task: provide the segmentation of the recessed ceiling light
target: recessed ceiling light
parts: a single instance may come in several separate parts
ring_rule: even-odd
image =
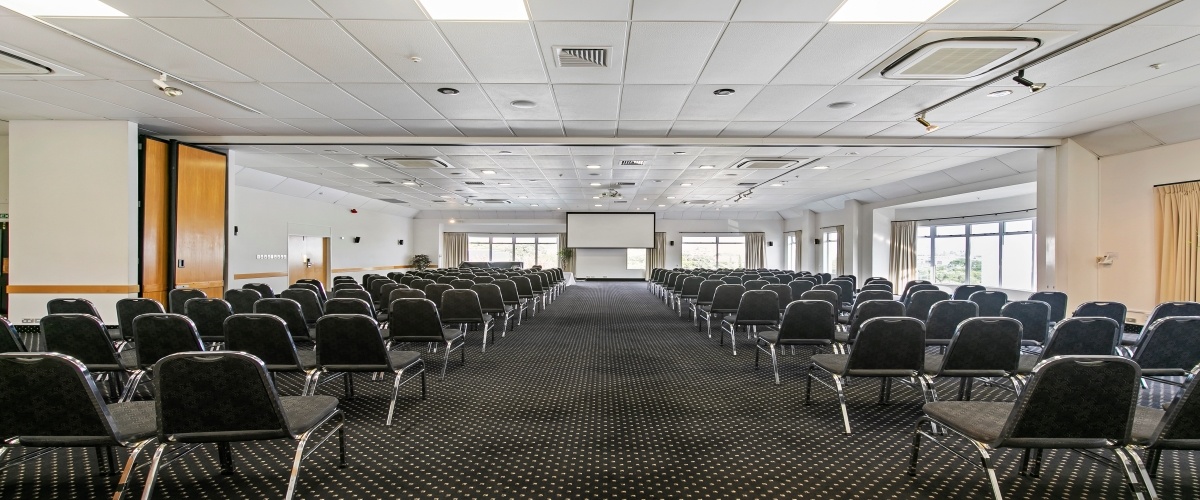
[[[364,163],[353,163],[352,166],[362,168],[369,167],[369,165]]]
[[[661,207],[665,207],[667,205],[663,204],[660,204],[657,206]]]
[[[674,199],[677,197],[673,196],[669,196],[665,198],[669,199]]]
[[[536,207],[541,206],[538,204],[532,204],[529,206]]]
[[[1011,95],[1013,92],[1010,90],[1004,89],[1006,90],[1000,90],[991,92],[986,95],[989,97],[1003,97]]]
[[[515,100],[510,102],[510,105],[516,108],[523,109],[528,109],[536,107],[537,104],[535,102],[528,100]]]
[[[525,199],[528,197],[526,196],[522,195],[517,197],[520,199]]]
[[[403,180],[402,185],[409,186],[413,186],[417,185],[417,183],[413,181],[404,181]]]
[[[823,165],[821,165],[819,166],[812,167],[815,169],[820,170],[828,169],[830,167]]]
[[[590,183],[590,186],[599,186],[603,185],[601,183],[597,183],[593,182],[594,183]]]
[[[690,187],[694,184],[690,183],[682,183],[681,186],[684,187]]]
[[[511,183],[498,183],[499,186],[511,186]]]
[[[587,165],[586,168],[589,169],[598,169],[602,167],[599,165]]]
[[[726,96],[731,95],[735,93],[734,89],[727,88],[718,89],[713,91],[714,94],[718,96]]]
[[[488,21],[517,20],[528,20],[529,16],[523,0],[418,0],[426,12],[432,20],[465,20]]]
[[[482,170],[481,173],[487,175],[492,175],[496,173],[495,171],[491,170]]]
[[[440,198],[449,199],[454,197],[451,195],[441,195]]]
[[[729,205],[725,204],[727,205],[722,205],[723,208],[727,208],[731,205]]]
[[[556,207],[556,210],[561,210],[561,207]]]
[[[596,199],[600,199],[600,197],[598,196],[594,196],[591,198]]]
[[[841,101],[828,104],[827,107],[834,109],[843,109],[855,107],[856,103],[848,101]]]
[[[702,165],[698,167],[700,168],[698,169],[713,169],[716,167],[713,165]]]
[[[446,87],[437,89],[437,93],[438,92],[445,95],[457,95],[461,92],[455,88]]]
[[[4,7],[29,16],[46,17],[60,16],[69,17],[129,17],[123,13],[99,0],[0,0],[0,6]]]
[[[886,0],[846,0],[831,18],[829,22],[842,23],[881,23],[926,22],[956,0],[908,0],[904,1]]]
[[[769,186],[776,187],[781,187],[784,185],[780,183],[774,183]]]
[[[593,206],[597,207],[601,207],[604,205],[599,204],[597,204]]]

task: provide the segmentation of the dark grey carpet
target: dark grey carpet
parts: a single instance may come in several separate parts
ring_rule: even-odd
[[[476,333],[463,368],[453,363],[445,382],[432,376],[428,401],[418,400],[416,386],[406,386],[393,428],[382,426],[390,383],[357,378],[357,398],[342,403],[347,414],[351,468],[337,469],[335,443],[327,443],[304,463],[297,498],[679,497],[786,498],[983,498],[988,494],[985,478],[968,463],[932,446],[923,447],[920,474],[915,479],[905,475],[913,425],[920,413],[920,395],[898,383],[893,387],[893,405],[877,406],[878,384],[865,380],[851,385],[850,408],[855,434],[843,436],[836,399],[830,391],[814,385],[814,406],[803,406],[803,382],[798,369],[808,356],[784,356],[784,385],[773,386],[768,365],[755,372],[751,347],[745,340],[736,358],[651,296],[642,283],[583,283],[572,287],[548,309],[480,355]],[[221,477],[213,446],[169,466],[159,483],[158,498],[282,498],[292,454],[291,444],[280,441],[235,445],[238,474]],[[1123,475],[1072,452],[1049,452],[1041,479],[1017,476],[1017,452],[999,453],[999,473],[1006,498],[1127,498]],[[1,498],[97,498],[110,496],[116,478],[98,476],[92,453],[61,451],[0,473]],[[1163,498],[1197,498],[1196,453],[1166,452],[1156,485]],[[1006,392],[977,387],[975,400],[1012,399]],[[1144,399],[1150,405],[1173,389],[1153,384]],[[341,395],[341,383],[324,385],[322,394]],[[282,381],[284,394],[297,392],[295,379]],[[955,394],[955,382],[939,386],[944,398]],[[427,356],[430,368],[440,367],[440,354]]]

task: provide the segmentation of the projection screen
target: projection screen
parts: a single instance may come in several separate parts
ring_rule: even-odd
[[[567,214],[567,246],[571,248],[650,248],[654,247],[655,213],[616,213],[572,212]]]

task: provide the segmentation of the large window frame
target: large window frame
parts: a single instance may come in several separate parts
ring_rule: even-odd
[[[746,237],[740,233],[721,233],[687,234],[681,234],[681,262],[684,268],[703,268],[707,269],[728,268],[744,268],[746,261]],[[709,257],[707,248],[711,248],[711,261]]]
[[[820,262],[820,267],[821,271],[836,276],[843,273],[844,261],[844,226],[839,225],[820,228],[821,235]]]
[[[785,253],[786,269],[793,270],[798,270],[798,264],[796,261],[796,245],[798,244],[795,232],[790,232],[786,234]]]
[[[1023,291],[1032,291],[1036,286],[1036,218],[1022,218],[999,220],[977,220],[944,224],[925,224],[918,227],[917,243],[918,259],[918,279],[926,279],[938,285],[953,286],[968,284],[980,284],[993,288]],[[1025,277],[1016,278],[1012,272],[1005,269],[1006,261],[1011,267],[1016,261],[1009,252],[1023,252],[1024,245],[1028,245],[1028,259],[1022,259],[1029,263],[1028,286],[1017,284],[1014,280],[1025,281]],[[975,258],[987,250],[973,248],[973,239],[975,247],[994,246],[994,269],[995,283],[986,283],[984,260]],[[962,241],[962,255],[939,266],[938,243],[940,239],[944,245],[953,245],[957,254],[958,240]],[[962,284],[944,278],[947,272],[956,274],[960,269],[941,269],[947,264],[955,262],[962,259]],[[996,238],[996,243],[980,241],[985,238]],[[928,243],[928,255],[921,255]],[[1017,237],[1029,240],[1023,243]],[[995,226],[994,231],[988,226]],[[979,254],[972,250],[980,250]]]
[[[506,261],[520,261],[527,267],[538,265],[546,268],[558,266],[558,234],[529,234],[481,233],[470,233],[468,237],[468,261]],[[481,256],[482,246],[486,245],[486,259],[476,259]],[[523,257],[532,255],[532,261]]]

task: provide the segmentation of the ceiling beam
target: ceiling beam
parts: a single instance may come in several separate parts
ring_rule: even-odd
[[[1016,139],[994,138],[825,138],[655,138],[639,137],[627,138],[593,137],[415,137],[408,136],[388,137],[304,136],[165,136],[164,139],[172,139],[187,143],[212,146],[229,145],[343,145],[424,146],[452,145],[475,146],[509,145],[518,146],[661,146],[665,147],[680,146],[724,147],[751,146],[799,147],[809,146],[826,147],[958,147],[1040,148],[1055,147],[1062,143],[1062,139],[1044,138]]]

